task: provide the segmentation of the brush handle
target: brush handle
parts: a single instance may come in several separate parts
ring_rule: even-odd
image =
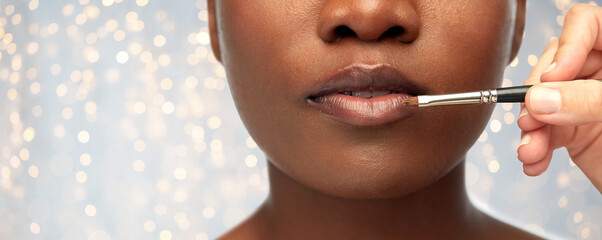
[[[507,102],[505,103],[516,102],[523,102],[525,101],[525,97],[528,90],[532,85],[526,85],[522,86],[518,86],[503,88],[498,88],[496,89],[497,95],[497,102],[502,103]]]

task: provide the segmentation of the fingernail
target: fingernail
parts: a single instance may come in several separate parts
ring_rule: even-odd
[[[531,108],[535,113],[540,114],[550,114],[558,112],[561,106],[561,95],[557,90],[543,87],[532,87],[530,95],[530,104]]]
[[[550,72],[556,69],[557,65],[557,64],[558,63],[554,62],[543,72],[546,73]]]
[[[521,143],[520,141],[519,147],[523,145],[529,144],[531,141],[531,136],[527,134],[525,135],[521,138]]]
[[[523,107],[521,110],[521,112],[519,114],[518,119],[519,119],[527,115],[528,115],[528,111],[527,109]]]

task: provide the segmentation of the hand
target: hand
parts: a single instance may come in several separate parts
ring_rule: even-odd
[[[566,147],[573,161],[584,173],[599,191],[602,192],[602,82],[595,79],[602,79],[602,8],[581,4],[574,7],[567,13],[562,33],[559,39],[552,40],[541,57],[525,84],[534,84],[527,94],[517,122],[522,131],[521,143],[518,149],[518,158],[522,162],[525,174],[532,176],[540,175],[547,169],[550,163],[554,148]]]

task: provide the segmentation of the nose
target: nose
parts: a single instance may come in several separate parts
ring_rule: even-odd
[[[319,16],[318,23],[318,34],[323,41],[328,42],[335,42],[347,38],[352,38],[367,42],[376,41],[387,39],[395,39],[404,43],[410,43],[418,38],[420,27],[419,19],[415,9],[409,1],[401,0],[332,0],[327,2]]]

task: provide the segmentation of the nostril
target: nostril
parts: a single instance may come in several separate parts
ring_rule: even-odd
[[[334,33],[337,37],[338,38],[353,37],[357,37],[357,34],[350,28],[347,26],[343,25],[335,28]]]
[[[396,38],[401,36],[404,35],[405,31],[405,29],[399,26],[395,26],[390,28],[382,34],[379,38],[379,39],[392,38]]]

